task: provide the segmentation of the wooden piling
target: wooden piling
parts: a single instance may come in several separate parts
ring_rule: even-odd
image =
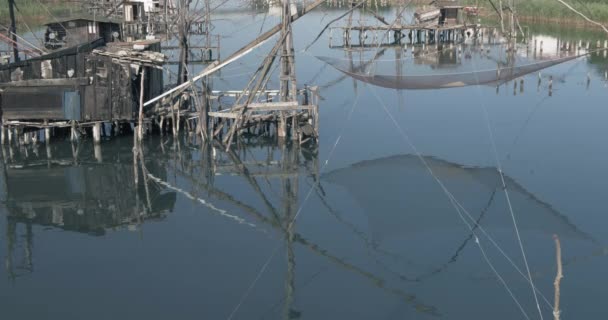
[[[3,145],[6,143],[6,129],[4,125],[2,125],[4,124],[0,125],[0,144]]]
[[[93,139],[95,144],[99,144],[101,140],[101,122],[96,122],[93,126],[93,130],[92,128],[93,134]]]
[[[70,135],[70,139],[73,143],[74,142],[78,140],[78,133],[76,128],[76,124],[75,121],[72,121],[71,126]]]
[[[51,128],[48,126],[49,124],[48,120],[44,120],[44,124],[45,126],[44,131],[44,135],[45,143],[49,143],[51,139]]]
[[[138,127],[137,134],[139,141],[143,140],[144,131],[143,122],[143,113],[144,93],[145,69],[142,65],[141,68],[141,74],[140,89],[139,106]]]

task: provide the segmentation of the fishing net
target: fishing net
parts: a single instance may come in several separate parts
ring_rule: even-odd
[[[395,52],[395,58],[389,59],[384,58],[382,50],[374,56],[360,57],[356,60],[322,56],[316,57],[347,75],[358,80],[377,86],[394,89],[434,89],[460,87],[474,85],[497,85],[549,67],[575,59],[583,55],[563,53],[557,55],[545,56],[530,53],[528,49],[521,50],[509,49],[502,46],[487,47],[465,46],[451,46],[446,49],[440,49],[432,51],[414,48],[410,51]]]

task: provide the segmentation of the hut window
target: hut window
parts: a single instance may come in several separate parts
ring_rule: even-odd
[[[70,21],[69,23],[68,21],[68,27],[73,27],[71,28],[76,27],[76,23],[74,21]]]
[[[88,33],[91,34],[96,34],[97,32],[97,26],[95,22],[88,22]]]
[[[41,64],[41,75],[43,79],[47,79],[52,78],[53,74],[52,65],[50,60],[43,60]]]
[[[97,64],[96,73],[97,79],[102,85],[105,84],[106,80],[108,76],[108,71],[106,66],[104,62],[99,61]]]
[[[106,67],[105,63],[104,63],[100,61],[98,62],[97,63],[97,76],[104,79],[108,77],[108,70]]]

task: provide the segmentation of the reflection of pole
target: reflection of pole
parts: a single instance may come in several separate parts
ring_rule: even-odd
[[[424,304],[418,301],[416,296],[396,288],[387,287],[386,280],[374,274],[349,263],[333,255],[319,245],[308,240],[298,233],[291,227],[285,230],[284,225],[277,220],[275,211],[275,217],[271,218],[267,215],[262,213],[255,208],[234,198],[231,194],[225,192],[209,184],[198,183],[193,175],[189,174],[178,168],[174,159],[175,173],[179,173],[181,177],[197,184],[202,187],[212,196],[236,206],[263,223],[286,234],[288,253],[288,272],[286,281],[288,290],[286,300],[292,301],[295,270],[295,256],[290,248],[290,242],[300,244],[317,254],[328,259],[329,261],[370,281],[377,287],[391,294],[398,296],[406,302],[413,305],[422,312],[428,314],[437,315],[435,307]],[[241,173],[251,182],[256,180],[249,175],[243,163],[233,158],[237,168],[241,168]],[[268,201],[257,184],[252,184],[255,190],[260,193],[263,201]],[[236,157],[232,150],[227,154],[232,157]],[[313,164],[313,170],[318,170],[318,164]],[[317,154],[314,154],[315,162],[318,161]],[[292,199],[291,203],[297,203]],[[292,216],[295,217],[295,213],[292,212]],[[318,175],[318,171],[316,171],[315,175]],[[169,161],[165,164],[169,165]],[[287,222],[291,221],[287,218]]]
[[[284,312],[284,319],[290,319],[291,311],[294,298],[294,294],[295,256],[293,247],[294,237],[295,237],[293,224],[295,220],[298,190],[298,174],[293,177],[286,177],[282,176],[281,181],[283,189],[284,214],[286,220],[285,231],[287,246],[287,263],[286,288],[286,294]],[[283,148],[282,156],[283,160],[281,164],[283,170],[287,171],[293,166],[297,167],[298,163],[298,149],[295,145],[290,148]]]
[[[284,310],[284,319],[291,319],[292,307],[294,299],[295,283],[295,255],[293,246],[294,244],[294,236],[293,227],[287,229],[286,233],[287,261],[287,266],[286,281],[285,286],[286,294]]]
[[[5,259],[5,265],[7,273],[11,279],[15,279],[15,274],[13,268],[13,255],[16,237],[15,230],[16,232],[16,222],[13,221],[13,219],[7,219],[7,228],[6,232],[7,242],[7,255]]]
[[[25,251],[25,256],[26,270],[31,271],[29,272],[33,271],[33,261],[32,257],[33,247],[33,237],[32,226],[31,222],[28,221],[26,224],[26,244],[24,249]]]

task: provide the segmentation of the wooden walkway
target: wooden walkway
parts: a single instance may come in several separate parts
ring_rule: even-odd
[[[376,45],[389,43],[396,44],[408,43],[413,44],[425,44],[441,42],[455,42],[463,40],[465,36],[476,35],[481,27],[477,25],[456,24],[452,25],[414,24],[403,25],[399,24],[389,25],[359,25],[339,26],[330,28],[329,36],[330,48],[350,48],[351,46],[364,47],[368,45]],[[334,42],[334,33],[341,35],[341,41]]]

